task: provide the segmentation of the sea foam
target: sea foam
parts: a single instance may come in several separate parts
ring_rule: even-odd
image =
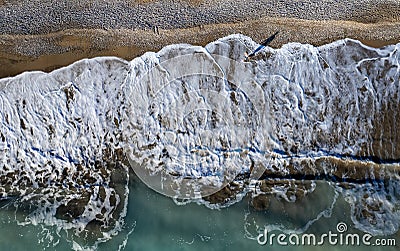
[[[202,47],[185,44],[171,45],[156,53],[150,52],[129,62],[113,57],[86,59],[50,73],[28,72],[15,77],[0,80],[0,169],[1,193],[3,199],[16,198],[16,204],[29,203],[38,205],[21,223],[53,225],[63,229],[71,229],[78,235],[89,232],[88,226],[99,225],[99,232],[92,237],[100,242],[109,239],[121,229],[126,212],[130,166],[153,189],[176,198],[191,198],[210,207],[222,207],[236,202],[211,203],[203,198],[212,194],[231,182],[240,183],[241,189],[235,200],[240,200],[260,178],[282,177],[288,180],[312,174],[314,178],[327,177],[329,182],[346,197],[352,208],[352,219],[359,229],[375,234],[389,234],[398,230],[400,222],[399,170],[400,148],[399,120],[400,88],[400,43],[379,49],[368,47],[356,40],[346,39],[319,47],[291,42],[278,49],[267,48],[247,61],[244,56],[258,45],[251,39],[242,35],[231,35]],[[365,164],[370,171],[363,171],[364,177],[344,171],[334,164],[339,160]],[[292,201],[281,188],[276,187],[268,192],[255,189],[253,197],[267,193],[283,196]],[[353,179],[351,188],[345,189],[339,184]],[[332,177],[338,178],[342,182],[335,182]],[[372,199],[366,200],[365,193]]]

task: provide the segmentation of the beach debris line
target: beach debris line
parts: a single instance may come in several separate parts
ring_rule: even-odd
[[[250,54],[246,56],[246,60],[254,56],[255,56],[256,53],[267,46],[268,45],[274,40],[276,36],[279,32],[280,31],[278,31],[273,34],[273,35],[269,37],[260,44],[260,46],[259,46]]]

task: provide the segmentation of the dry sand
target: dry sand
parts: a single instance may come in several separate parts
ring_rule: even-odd
[[[400,1],[363,1],[306,1],[218,1],[197,1],[193,0],[181,1],[156,1],[152,0],[130,1],[117,0],[105,2],[91,0],[84,3],[77,1],[53,4],[49,1],[23,1],[0,1],[0,77],[12,76],[27,70],[36,70],[49,71],[69,64],[79,59],[100,56],[116,56],[129,60],[141,55],[147,51],[157,51],[168,44],[181,43],[188,43],[202,46],[224,36],[235,33],[241,33],[251,37],[256,41],[260,41],[277,30],[282,32],[270,46],[277,47],[289,42],[298,42],[319,45],[348,37],[360,40],[368,45],[377,47],[400,42]]]

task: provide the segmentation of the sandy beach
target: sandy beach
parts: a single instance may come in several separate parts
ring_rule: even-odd
[[[79,59],[100,56],[116,56],[129,60],[141,55],[147,51],[157,51],[169,44],[186,43],[203,46],[210,42],[230,34],[239,33],[252,37],[254,41],[260,41],[277,30],[281,32],[271,46],[277,48],[288,42],[296,42],[320,45],[348,37],[359,40],[370,46],[377,47],[398,43],[400,39],[400,1],[354,1],[350,3],[346,1],[221,1],[151,1],[120,1],[104,2],[92,0],[84,3],[77,1],[53,4],[49,1],[0,1],[0,8],[0,52],[0,77],[14,76],[24,71],[39,70],[47,72],[69,64]]]

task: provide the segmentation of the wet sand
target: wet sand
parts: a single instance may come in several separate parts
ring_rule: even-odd
[[[193,0],[172,1],[166,0],[115,1],[105,2],[94,0],[85,2],[73,1],[66,3],[47,1],[33,2],[22,0],[17,2],[11,1],[0,1],[0,17],[7,21],[0,23],[0,78],[16,75],[25,71],[39,70],[48,72],[57,68],[68,65],[79,59],[101,56],[115,56],[129,60],[139,56],[148,51],[157,51],[169,44],[186,43],[202,46],[230,34],[239,33],[252,37],[254,41],[261,41],[277,30],[282,31],[271,46],[277,48],[288,42],[296,42],[320,45],[344,38],[357,39],[370,46],[377,47],[398,43],[400,39],[400,2],[389,2],[357,0],[350,3],[346,1],[315,1],[311,0],[287,1],[235,1]]]
[[[394,44],[400,42],[400,33],[396,32],[400,29],[400,23],[392,23],[388,22],[372,24],[365,24],[349,21],[324,21],[276,18],[261,18],[261,19],[229,24],[215,24],[183,29],[165,30],[134,30],[122,29],[112,30],[90,29],[74,29],[47,34],[33,35],[0,35],[0,77],[14,76],[25,71],[39,70],[47,72],[70,64],[80,59],[101,56],[115,56],[129,60],[139,56],[148,51],[157,51],[170,44],[181,43],[186,43],[203,46],[210,42],[233,33],[241,33],[251,37],[256,41],[260,41],[279,29],[280,33],[270,46],[277,48],[286,43],[293,42],[308,43],[316,46],[321,45],[345,38],[351,38],[359,40],[365,44],[374,47],[380,47],[390,44]]]

